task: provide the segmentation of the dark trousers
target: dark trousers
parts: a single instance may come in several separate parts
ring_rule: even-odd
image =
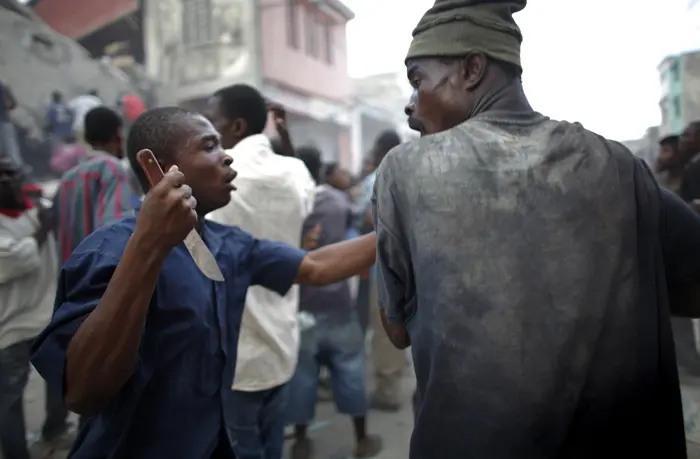
[[[4,459],[30,459],[26,439],[26,430],[23,399],[29,376],[32,340],[27,340],[10,346],[0,351],[0,445]],[[45,440],[50,441],[64,434],[68,428],[67,420],[68,412],[64,405],[61,395],[47,387],[46,400],[46,418],[42,431],[42,435]]]
[[[695,344],[695,339],[692,322],[692,319],[676,317],[672,317],[671,322],[674,338],[677,361],[679,366],[689,373],[695,376],[700,376],[700,356],[697,351]]]
[[[29,459],[30,457],[27,445],[23,400],[24,391],[27,385],[30,367],[31,341],[24,341],[0,350],[0,445],[4,459]]]
[[[67,432],[69,427],[67,420],[69,413],[64,403],[62,394],[54,388],[50,388],[47,384],[46,389],[46,417],[42,429],[42,439],[49,442],[59,437]]]
[[[287,392],[286,384],[267,390],[253,392],[233,391],[228,395],[226,414],[226,423],[236,459],[281,459],[283,455],[286,398]]]

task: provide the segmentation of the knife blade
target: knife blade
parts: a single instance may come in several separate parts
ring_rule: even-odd
[[[196,265],[205,276],[212,280],[220,282],[224,281],[223,275],[213,254],[206,245],[197,231],[194,228],[186,237],[184,241],[185,246],[192,257]],[[144,172],[150,184],[151,188],[155,186],[163,179],[164,173],[151,150],[144,149],[137,153],[137,160]]]

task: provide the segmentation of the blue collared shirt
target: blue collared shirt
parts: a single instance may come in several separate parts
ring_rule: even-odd
[[[163,264],[150,306],[134,374],[102,412],[90,418],[80,433],[71,453],[71,459],[121,458],[138,459],[166,458],[209,459],[225,437],[225,410],[237,408],[227,401],[233,380],[240,323],[247,289],[252,285],[260,285],[284,295],[293,284],[305,252],[284,244],[256,239],[236,227],[229,227],[206,221],[204,238],[219,264],[226,280],[222,283],[209,280],[199,270],[183,244],[174,248]],[[131,217],[99,229],[81,243],[66,262],[60,276],[54,316],[51,323],[36,341],[32,362],[50,386],[65,389],[64,384],[67,346],[81,323],[98,304],[118,263],[135,225],[135,218]]]

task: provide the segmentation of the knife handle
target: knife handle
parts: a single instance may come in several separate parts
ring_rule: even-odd
[[[148,180],[151,188],[155,187],[164,177],[164,173],[152,151],[147,149],[143,149],[138,152],[136,156],[137,160]]]

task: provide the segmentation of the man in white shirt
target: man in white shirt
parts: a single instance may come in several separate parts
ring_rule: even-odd
[[[237,191],[233,192],[231,202],[207,217],[222,224],[238,226],[256,237],[300,246],[302,225],[313,204],[315,184],[304,164],[296,158],[280,156],[273,152],[269,139],[263,133],[267,120],[267,108],[265,100],[257,90],[247,85],[234,85],[218,91],[209,103],[210,118],[222,137],[222,145],[233,158],[238,172],[236,180]],[[237,409],[233,410],[236,418],[226,424],[236,427],[229,432],[238,459],[281,459],[284,439],[284,421],[285,385],[292,377],[297,363],[299,343],[299,329],[297,320],[298,290],[294,287],[283,297],[261,287],[251,287],[248,291],[241,326],[231,398]]]
[[[52,312],[58,276],[58,263],[50,213],[48,210],[31,201],[21,188],[22,174],[19,165],[4,157],[0,162],[0,306],[0,393],[0,455],[8,459],[30,459],[30,453],[27,446],[23,398],[30,371],[30,352],[33,341],[50,321]],[[61,407],[54,404],[47,404],[47,416],[53,421],[44,426],[44,433],[52,436],[47,439],[52,443],[66,434],[65,413],[61,416]]]
[[[104,105],[101,99],[99,98],[97,90],[92,90],[85,94],[80,95],[74,98],[68,103],[68,107],[74,115],[73,130],[76,136],[81,142],[85,142],[84,135],[84,121],[87,113],[94,108]]]

